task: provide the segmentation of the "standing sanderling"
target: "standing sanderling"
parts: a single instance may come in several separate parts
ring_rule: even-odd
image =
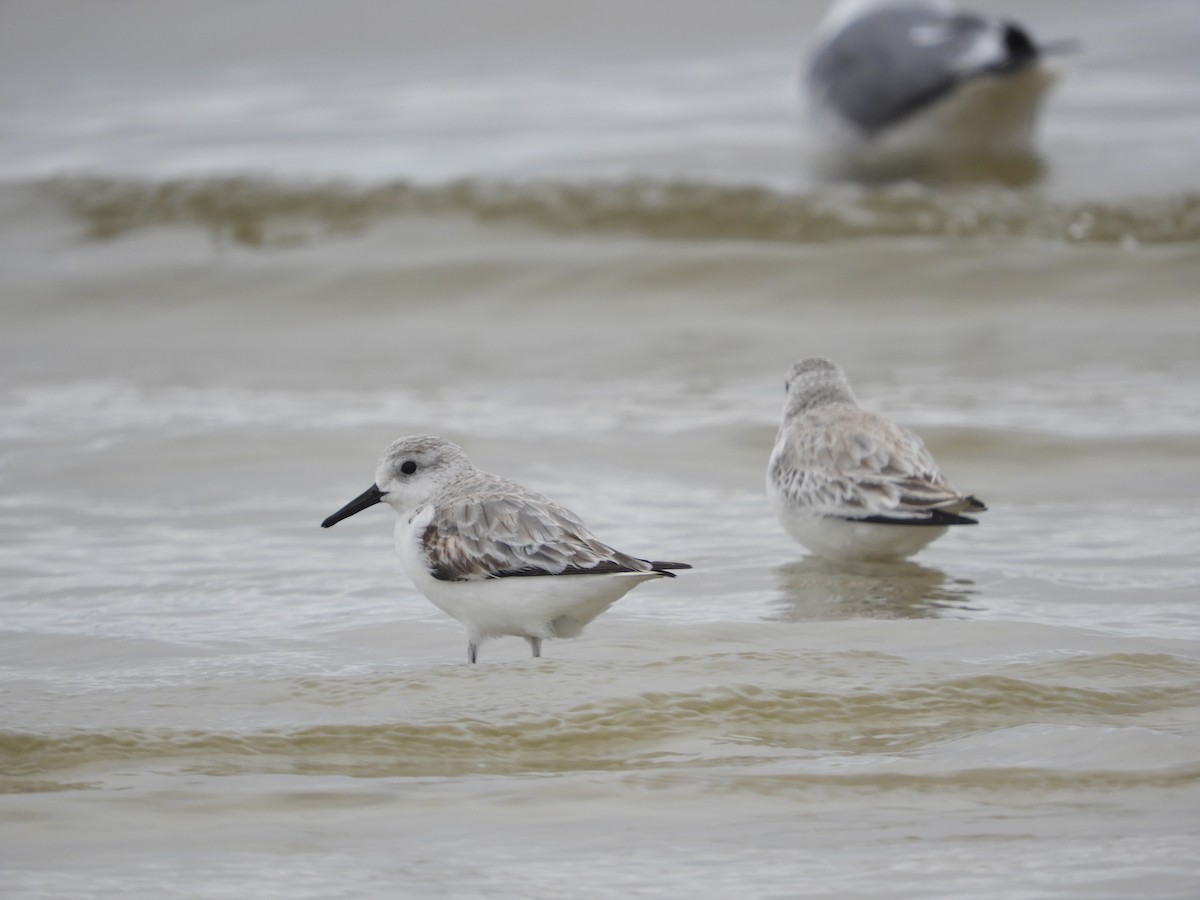
[[[842,370],[827,358],[809,358],[795,364],[788,375],[783,419],[767,469],[767,491],[773,510],[788,534],[815,554],[842,560],[866,560],[908,557],[945,533],[950,525],[975,525],[978,521],[961,514],[986,511],[983,502],[954,488],[945,478],[922,440],[910,431],[859,407]]]
[[[433,436],[409,436],[396,441],[382,454],[372,486],[321,523],[326,528],[377,503],[386,501],[400,517],[395,530],[396,549],[404,568],[418,590],[437,607],[466,626],[468,633],[468,662],[476,663],[477,649],[485,639],[507,635],[525,637],[537,658],[544,638],[576,637],[588,623],[641,582],[674,574],[667,570],[692,568],[686,563],[649,561],[624,554],[598,540],[574,513],[524,486],[477,469],[457,445]]]

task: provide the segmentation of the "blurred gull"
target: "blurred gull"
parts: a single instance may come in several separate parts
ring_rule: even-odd
[[[806,95],[817,134],[817,164],[829,175],[877,179],[906,176],[993,177],[1005,180],[1029,180],[1041,169],[1033,150],[1033,134],[1039,107],[1057,75],[1044,63],[1047,55],[1072,49],[1073,41],[1039,45],[1020,24],[958,9],[950,0],[836,0],[820,25],[805,80]]]

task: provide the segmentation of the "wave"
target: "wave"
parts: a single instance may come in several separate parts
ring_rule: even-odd
[[[249,773],[337,774],[364,777],[451,777],[475,774],[505,775],[590,771],[646,771],[812,753],[892,756],[919,753],[937,745],[1038,722],[1070,727],[1110,726],[1114,718],[1172,712],[1195,705],[1196,691],[1191,685],[1146,684],[1106,690],[987,675],[843,694],[742,684],[681,691],[648,692],[550,713],[511,709],[499,717],[457,717],[440,721],[317,725],[299,728],[217,732],[195,729],[149,728],[87,729],[52,734],[0,731],[0,793],[45,788],[58,776],[86,777],[87,771],[151,760],[194,773],[229,775]],[[695,749],[707,743],[712,749],[697,755]],[[876,779],[880,772],[867,770],[862,774]]]
[[[603,182],[497,182],[467,179],[434,186],[403,181],[364,186],[341,182],[297,183],[250,177],[218,177],[155,182],[75,176],[36,182],[36,190],[81,223],[89,239],[108,240],[143,229],[179,224],[207,229],[215,241],[254,246],[286,246],[362,230],[393,217],[458,214],[486,224],[515,224],[566,234],[634,235],[657,240],[736,240],[805,244],[883,237],[918,238],[1032,238],[1077,244],[1170,245],[1200,241],[1200,193],[1115,204],[1054,202],[1032,193],[989,187],[951,193],[913,184],[884,187],[832,186],[807,194],[788,194],[764,188],[639,179]]]

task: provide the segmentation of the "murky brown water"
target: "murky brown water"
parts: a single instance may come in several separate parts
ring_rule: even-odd
[[[225,25],[192,10],[189,25],[129,3],[95,40],[128,49],[101,66],[81,50],[73,81],[66,33],[33,4],[10,13],[44,43],[46,60],[2,54],[8,127],[0,209],[0,698],[0,893],[7,897],[324,896],[1191,897],[1200,807],[1200,482],[1199,117],[1189,3],[1011,3],[1012,14],[1085,42],[1045,122],[1046,180],[1031,189],[817,186],[803,176],[788,72],[819,4],[663,5],[613,26],[591,4],[543,15],[536,35],[518,18],[488,17],[489,38],[406,4],[440,49],[387,61],[382,40],[349,29],[367,8],[346,7],[324,45],[300,40],[310,9],[281,37],[266,6],[238,7],[245,43],[221,45]],[[318,522],[365,483],[384,444],[417,431],[458,440],[478,463],[555,495],[621,548],[691,561],[696,570],[634,591],[575,641],[550,642],[539,662],[516,639],[487,643],[479,667],[462,666],[462,630],[412,591],[391,552],[391,514],[375,510],[326,533]],[[839,360],[865,403],[920,430],[953,479],[992,507],[980,527],[947,536],[910,563],[842,569],[803,556],[772,521],[761,486],[789,364],[816,352]],[[122,34],[137,21],[177,50],[178,59]]]

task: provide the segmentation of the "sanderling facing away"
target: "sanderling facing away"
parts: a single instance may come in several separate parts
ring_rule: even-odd
[[[1074,41],[1038,44],[1021,25],[961,10],[948,0],[836,0],[818,28],[815,48],[810,58],[804,85],[815,125],[826,146],[819,160],[834,174],[897,176],[989,161],[1033,159],[1033,132],[1040,105],[1057,75],[1045,62],[1046,56],[1073,49]]]
[[[922,440],[910,431],[859,407],[842,370],[827,358],[809,358],[795,364],[788,375],[783,419],[767,469],[767,490],[772,509],[789,535],[815,554],[841,560],[875,560],[908,557],[946,532],[948,526],[977,524],[977,520],[961,514],[986,511],[984,503],[955,489],[945,478]]]
[[[395,441],[382,455],[372,486],[321,523],[326,528],[379,502],[388,503],[400,517],[395,530],[396,549],[404,568],[418,590],[436,606],[468,628],[468,662],[476,663],[477,649],[485,639],[507,635],[525,637],[537,658],[545,638],[572,637],[640,582],[674,575],[668,570],[692,568],[686,563],[649,561],[624,554],[598,540],[574,513],[524,486],[477,469],[457,445],[433,436],[409,436]]]

